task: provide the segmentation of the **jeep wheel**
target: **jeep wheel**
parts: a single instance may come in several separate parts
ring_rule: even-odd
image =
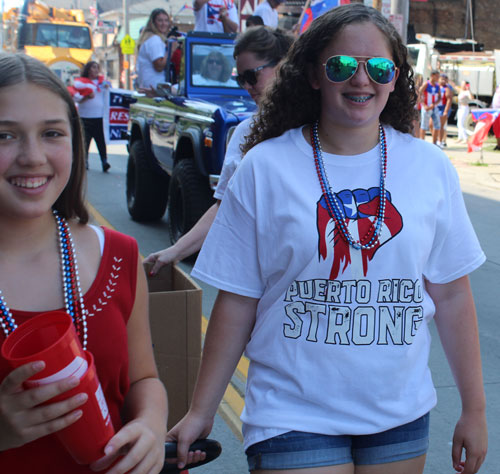
[[[193,162],[189,159],[184,159],[176,164],[171,177],[168,204],[168,223],[171,239],[174,244],[182,235],[188,232],[212,204],[213,200],[212,194],[209,187],[207,178],[203,177],[197,170]]]
[[[146,153],[142,140],[136,140],[131,145],[128,159],[126,181],[126,194],[128,211],[134,221],[150,221],[159,219],[164,215],[167,203],[168,195],[168,176],[155,172],[149,168],[146,158]]]

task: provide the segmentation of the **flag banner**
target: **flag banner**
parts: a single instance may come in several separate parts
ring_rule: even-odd
[[[302,33],[307,30],[313,20],[329,10],[340,5],[349,4],[351,0],[312,0],[308,7],[304,11],[301,23],[299,32]]]
[[[468,152],[480,151],[491,127],[500,114],[500,109],[474,109],[470,111],[474,120],[477,121],[474,131],[468,142]]]
[[[96,0],[89,6],[89,10],[92,15],[97,19],[99,16],[99,8]]]
[[[122,138],[122,132],[126,132],[129,116],[130,99],[132,92],[131,90],[114,88],[109,88],[105,99],[104,124],[105,139],[107,144],[126,144],[128,141]]]
[[[194,10],[192,5],[184,4],[173,16],[175,17],[179,15],[179,14],[185,10],[189,10],[193,11]]]

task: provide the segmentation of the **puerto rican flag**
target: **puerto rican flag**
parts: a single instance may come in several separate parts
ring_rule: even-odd
[[[313,20],[332,8],[340,6],[340,5],[349,4],[351,0],[312,0],[309,5],[305,10],[303,16],[299,32],[302,33],[309,27]]]
[[[379,248],[384,245],[401,231],[403,226],[402,217],[392,202],[390,193],[386,190],[386,205],[384,221],[381,227],[378,243],[371,249],[355,249],[346,242],[342,233],[328,213],[325,195],[321,197],[317,204],[318,251],[320,259],[326,260],[330,258],[333,251],[333,261],[329,279],[335,279],[351,265],[355,277],[366,276],[368,269],[368,265]],[[369,189],[344,190],[335,194],[346,220],[348,229],[354,240],[362,239],[367,233],[372,232],[371,227],[377,216],[380,197],[380,190],[377,186]],[[367,243],[365,238],[362,243]]]
[[[496,120],[499,119],[500,113],[500,109],[476,109],[471,111],[474,120],[477,121],[474,131],[468,142],[468,152],[480,151],[491,127]]]
[[[220,10],[223,8],[227,9],[229,11],[232,7],[234,3],[233,0],[223,0],[222,4],[218,2],[211,3],[210,0],[207,4],[207,20],[208,24],[214,24],[217,22],[222,22],[219,17]]]
[[[74,78],[72,86],[66,87],[73,97],[76,102],[80,102],[83,97],[101,90],[99,86],[109,85],[110,83],[104,80],[104,76],[100,75],[98,78],[98,82],[97,85],[90,79],[86,77],[78,77]]]

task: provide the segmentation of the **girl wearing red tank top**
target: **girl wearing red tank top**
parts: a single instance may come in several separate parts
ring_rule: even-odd
[[[45,367],[42,361],[30,363],[13,370],[0,357],[0,464],[2,472],[28,474],[86,473],[104,471],[111,473],[158,473],[163,464],[167,411],[166,391],[158,378],[152,351],[148,319],[147,285],[136,243],[133,239],[117,232],[89,227],[83,196],[85,157],[79,118],[71,97],[62,82],[37,60],[21,54],[1,54],[0,59],[0,229],[0,324],[0,347],[19,324],[38,314],[57,309],[65,310],[71,315],[83,346],[93,354],[98,374],[116,432],[103,449],[102,457],[90,466],[77,465],[53,434],[70,425],[80,418],[87,399],[86,393],[79,393],[63,401],[40,405],[78,385],[80,380],[74,377],[24,390],[22,383]],[[78,265],[64,263],[66,253],[72,254]]]

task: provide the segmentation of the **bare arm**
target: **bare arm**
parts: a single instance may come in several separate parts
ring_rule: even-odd
[[[461,416],[456,426],[453,439],[452,458],[454,469],[459,466],[463,448],[466,453],[466,459],[463,474],[472,474],[478,471],[485,457],[487,449],[487,432],[485,410],[486,405],[483,384],[477,320],[469,279],[466,276],[446,284],[436,284],[426,283],[426,287],[436,306],[436,313],[435,320],[441,341],[460,394],[462,405],[462,411]]]
[[[178,441],[178,464],[180,468],[184,466],[189,445],[198,438],[209,436],[217,409],[232,375],[248,341],[255,322],[258,300],[256,299],[220,291],[215,302],[207,330],[200,369],[191,405],[187,415],[168,433],[167,439]]]
[[[153,61],[153,65],[154,69],[158,72],[160,72],[164,70],[167,62],[167,52],[165,52],[165,56],[157,59]]]
[[[105,448],[106,456],[92,465],[93,470],[105,470],[115,459],[122,449],[126,449],[126,455],[110,470],[105,472],[109,474],[122,474],[135,469],[139,472],[158,472],[164,461],[164,443],[166,434],[167,416],[167,400],[165,388],[158,378],[152,348],[149,323],[148,298],[147,285],[142,263],[138,257],[136,299],[127,327],[128,340],[130,388],[125,400],[123,415],[127,422],[119,432],[110,440]]]
[[[143,261],[146,263],[155,263],[151,269],[151,274],[156,274],[162,266],[171,263],[176,263],[200,250],[211,226],[216,216],[221,201],[218,201],[212,205],[198,221],[191,230],[179,239],[174,245],[160,251],[151,254]]]
[[[224,28],[224,32],[227,33],[234,33],[238,31],[238,24],[233,21],[229,18],[229,13],[227,9],[225,8],[221,8],[220,10],[219,17],[222,22]]]
[[[425,89],[427,85],[426,83],[423,83],[419,90],[418,98],[419,102],[420,102],[425,110],[428,110],[429,107],[424,103],[424,95]]]

